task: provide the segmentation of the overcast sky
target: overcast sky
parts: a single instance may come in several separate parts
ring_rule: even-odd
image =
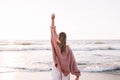
[[[57,28],[58,33],[62,31],[66,32],[68,37],[68,39],[120,39],[120,0],[0,0],[0,40],[45,40],[50,38],[50,32],[51,14],[53,13],[57,14],[56,15],[55,23]]]

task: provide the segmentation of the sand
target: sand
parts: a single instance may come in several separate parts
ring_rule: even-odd
[[[0,80],[52,80],[51,71],[49,72],[14,72],[0,73]],[[117,75],[105,73],[93,73],[84,72],[80,73],[82,74],[80,78],[78,79],[81,80],[120,80],[120,75]],[[73,75],[71,75],[71,80],[75,80]]]

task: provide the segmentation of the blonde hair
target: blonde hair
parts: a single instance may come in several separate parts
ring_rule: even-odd
[[[59,32],[59,38],[60,44],[61,52],[64,52],[66,49],[66,37],[67,39],[66,34],[65,32],[61,32],[60,34]]]

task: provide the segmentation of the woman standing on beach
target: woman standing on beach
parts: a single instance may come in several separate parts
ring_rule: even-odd
[[[53,59],[54,63],[52,71],[53,73],[53,80],[70,80],[70,73],[76,76],[75,80],[79,80],[80,72],[80,71],[77,66],[74,56],[71,49],[67,44],[66,46],[66,33],[64,32],[59,33],[59,35],[57,35],[56,30],[56,26],[54,24],[55,14],[52,14],[51,17],[52,22],[51,23],[51,41],[52,49]]]

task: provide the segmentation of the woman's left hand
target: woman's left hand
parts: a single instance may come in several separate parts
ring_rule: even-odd
[[[76,76],[75,80],[79,80],[79,78],[80,77]]]

